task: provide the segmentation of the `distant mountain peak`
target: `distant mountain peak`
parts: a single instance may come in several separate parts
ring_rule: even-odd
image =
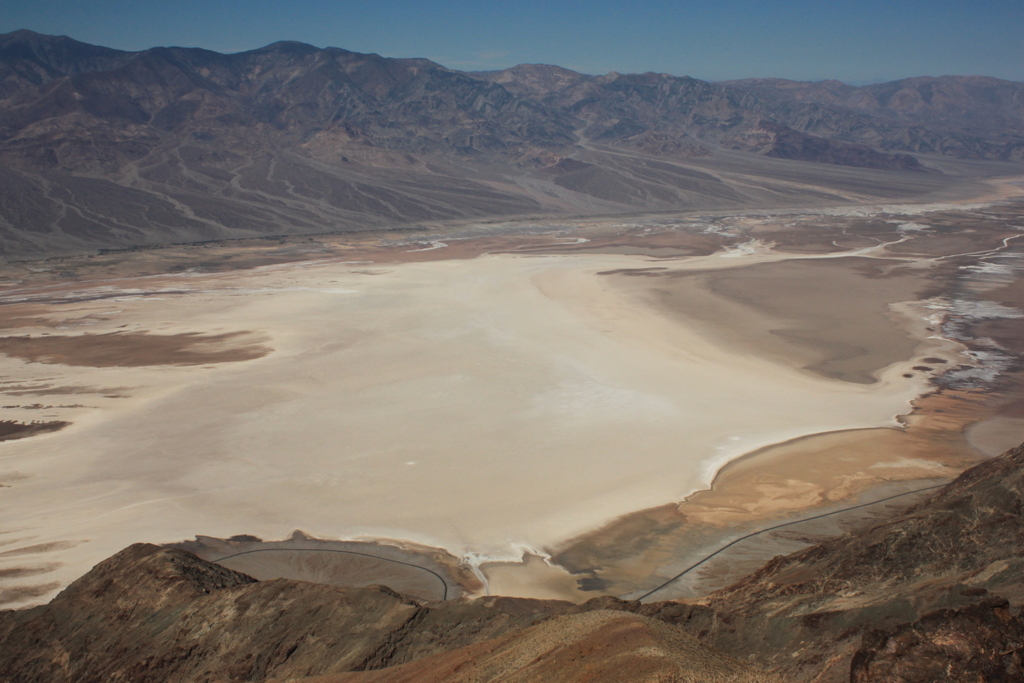
[[[555,65],[525,63],[502,70],[470,73],[471,76],[500,84],[511,92],[525,97],[541,98],[553,92],[570,86],[592,77]]]
[[[129,54],[126,51],[84,43],[65,35],[53,35],[43,34],[27,29],[19,29],[5,34],[0,34],[0,49],[16,45],[24,45],[39,48],[50,46],[59,46],[66,49],[72,49],[92,53],[106,53]]]
[[[246,51],[252,53],[283,53],[297,55],[306,55],[321,52],[323,49],[301,41],[281,40],[254,50]]]

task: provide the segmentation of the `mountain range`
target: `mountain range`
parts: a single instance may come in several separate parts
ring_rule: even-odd
[[[587,75],[554,66],[522,65],[496,72],[459,72],[424,59],[396,59],[286,41],[235,54],[174,47],[127,52],[22,30],[0,36],[0,251],[7,259],[171,242],[417,226],[432,222],[526,216],[596,214],[831,203],[941,191],[957,176],[1012,172],[1024,159],[1024,84],[984,77],[922,77],[858,88],[832,81],[805,83],[768,78],[718,83],[656,73]]]

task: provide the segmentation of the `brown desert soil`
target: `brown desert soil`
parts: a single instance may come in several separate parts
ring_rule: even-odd
[[[238,362],[260,358],[271,352],[269,348],[251,340],[251,333],[241,332],[214,334],[187,333],[172,335],[164,335],[128,332],[114,332],[102,334],[0,337],[0,353],[31,362],[94,367],[133,367],[155,365],[201,365],[211,363]]]
[[[830,378],[859,383],[876,382],[874,373],[890,364],[910,357],[919,342],[893,324],[889,304],[915,299],[927,285],[920,272],[913,272],[898,262],[852,257],[846,258],[784,261],[716,271],[650,271],[618,274],[615,280],[625,286],[641,287],[672,317],[690,323],[697,319],[718,342],[778,360],[798,363],[804,368]]]

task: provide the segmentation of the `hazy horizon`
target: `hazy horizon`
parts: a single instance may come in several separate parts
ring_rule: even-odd
[[[710,7],[683,8],[665,0],[648,0],[630,4],[609,0],[550,4],[530,1],[511,6],[493,6],[459,0],[438,3],[392,0],[373,4],[316,0],[284,5],[265,1],[191,0],[161,6],[106,0],[85,4],[56,0],[8,8],[0,20],[0,33],[24,29],[118,49],[139,50],[160,46],[198,47],[225,53],[242,52],[286,39],[390,57],[423,57],[460,71],[497,70],[524,63],[552,64],[589,74],[660,72],[715,81],[745,78],[780,78],[808,81],[834,79],[856,86],[917,76],[980,75],[1024,82],[1024,51],[1018,37],[1024,25],[1024,4],[1010,0],[976,2],[900,0],[884,3],[875,0],[839,7],[799,0],[772,7],[740,0],[725,0]]]
[[[201,46],[179,45],[155,45],[137,50],[130,50],[100,43],[89,43],[81,40],[74,35],[60,34],[49,34],[33,31],[38,34],[70,38],[79,42],[132,52],[158,48],[204,49],[223,54],[239,54],[264,48],[277,43],[285,42],[302,43],[318,49],[341,49],[359,53],[358,51],[337,45],[317,45],[287,38],[244,50],[232,52],[224,52]],[[892,79],[879,79],[858,81],[844,80],[835,78],[809,79],[789,79],[785,77],[767,76],[763,77],[743,76],[732,79],[700,79],[712,82],[725,82],[731,80],[742,80],[756,78],[802,81],[807,82],[840,81],[845,84],[857,87],[916,77],[974,76],[989,77],[989,74],[967,74],[940,73],[936,74],[919,74]],[[444,67],[459,71],[486,73],[500,71],[517,66],[551,66],[559,68],[569,68],[559,64],[540,62],[519,62],[500,67],[483,69],[456,69],[448,64],[440,64]],[[594,72],[578,71],[583,75],[598,76],[610,73],[666,73],[671,76],[701,78],[690,74],[663,72],[634,72],[614,70],[608,72]],[[415,59],[420,57],[409,55],[399,56],[381,55],[388,58],[407,59]],[[32,31],[32,29],[14,29],[1,34],[5,35],[22,30]],[[362,54],[380,54],[368,52]]]

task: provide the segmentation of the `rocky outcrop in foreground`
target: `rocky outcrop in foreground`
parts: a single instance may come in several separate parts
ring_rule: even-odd
[[[1022,626],[1020,613],[1024,598],[1024,450],[1022,446],[972,468],[927,499],[888,522],[775,559],[754,574],[690,607],[677,620],[690,621],[710,643],[731,653],[746,652],[794,680],[847,681],[853,670],[860,680],[913,681],[930,679],[879,673],[902,670],[895,663],[914,659],[950,662],[948,680],[1020,680],[1024,672],[1024,642],[1014,635]],[[972,677],[971,670],[1001,671],[982,678]],[[1000,629],[990,626],[1001,619]]]
[[[769,681],[757,668],[711,648],[685,632],[658,619],[628,612],[616,601],[595,601],[580,608],[565,602],[504,598],[488,598],[423,604],[382,587],[348,589],[288,580],[259,582],[180,550],[139,543],[102,562],[45,606],[1,615],[0,625],[0,680],[14,682],[45,681],[89,682],[258,681],[340,674],[329,681],[502,681],[615,680],[681,680],[697,671],[712,676],[700,680]]]
[[[601,597],[578,607],[566,602],[491,597],[424,604],[383,587],[341,588],[287,580],[258,581],[180,550],[139,543],[102,562],[45,606],[0,614],[0,681],[252,681],[308,679],[338,683],[450,681],[857,681],[1018,681],[1024,679],[1024,445],[968,471],[938,493],[886,523],[776,559],[746,579],[699,602],[637,603]]]

